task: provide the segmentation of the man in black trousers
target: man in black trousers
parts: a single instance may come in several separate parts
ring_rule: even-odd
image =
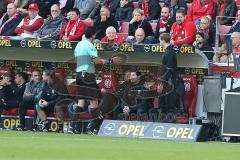
[[[160,46],[162,46],[165,51],[165,52],[162,58],[162,65],[164,65],[168,70],[168,72],[163,76],[160,78],[166,81],[168,81],[174,85],[174,87],[175,87],[177,75],[177,57],[176,52],[173,47],[170,43],[171,37],[169,33],[162,33],[160,36]],[[176,110],[177,105],[176,92],[174,91],[165,96],[160,99],[160,107],[162,110],[162,112],[175,112]]]

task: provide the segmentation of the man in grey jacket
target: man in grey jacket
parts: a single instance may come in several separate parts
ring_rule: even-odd
[[[40,29],[37,31],[38,35],[38,39],[41,40],[58,40],[59,34],[60,31],[63,26],[66,22],[66,21],[65,17],[61,15],[61,13],[60,6],[57,4],[53,4],[51,7],[51,17],[47,18],[46,20]]]
[[[80,18],[82,19],[86,19],[94,8],[95,8],[96,4],[96,0],[75,0],[74,7],[74,8],[78,8],[80,12],[80,16],[81,14]]]

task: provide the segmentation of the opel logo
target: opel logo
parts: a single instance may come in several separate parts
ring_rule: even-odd
[[[145,46],[144,44],[144,50],[145,52],[149,52],[150,51],[150,47],[147,43]]]
[[[153,137],[156,138],[160,137],[164,132],[164,126],[157,126],[152,130],[153,134]]]
[[[117,51],[119,49],[119,45],[116,43],[114,43],[112,47],[113,51]]]
[[[56,42],[57,41],[52,41],[51,44],[51,48],[56,48],[57,47]]]
[[[21,40],[21,42],[20,43],[22,48],[26,47],[26,41],[25,40]]]
[[[110,123],[105,126],[104,127],[104,134],[109,135],[110,135],[115,131],[116,127],[115,123]]]

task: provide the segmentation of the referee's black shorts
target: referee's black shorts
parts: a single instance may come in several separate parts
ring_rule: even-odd
[[[79,86],[84,86],[95,89],[99,89],[99,88],[97,84],[95,75],[93,73],[81,72],[77,72],[76,80],[76,84]]]

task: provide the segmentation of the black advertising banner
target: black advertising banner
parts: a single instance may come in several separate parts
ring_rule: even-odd
[[[70,50],[75,48],[78,42],[57,41],[49,41],[29,40],[18,40],[0,39],[0,47],[12,47],[31,48],[40,48],[59,49],[70,49]],[[142,45],[135,45],[124,43],[94,43],[95,48],[99,51],[106,51],[125,52],[137,52],[156,53],[164,53],[164,49],[159,45],[152,45],[148,44]],[[181,46],[175,48],[178,53],[187,54],[194,54],[194,50],[195,50],[193,46]]]

